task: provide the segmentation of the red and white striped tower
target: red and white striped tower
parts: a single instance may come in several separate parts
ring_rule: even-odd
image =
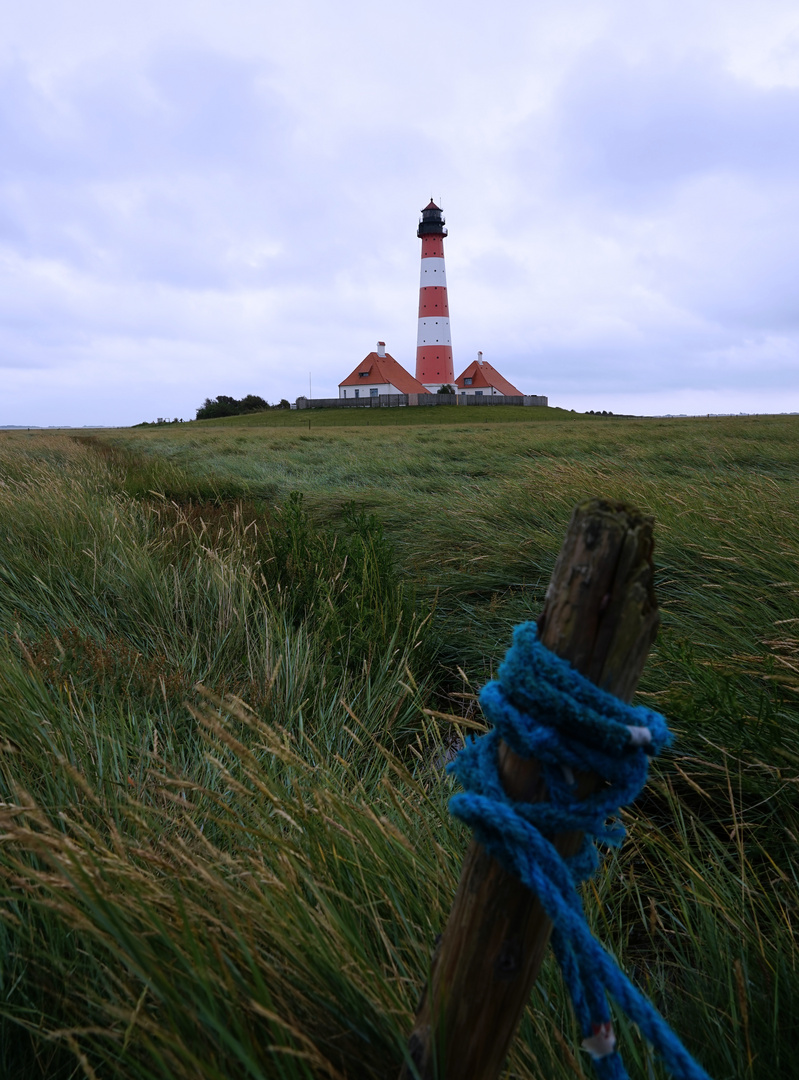
[[[416,377],[430,392],[435,393],[444,384],[454,385],[454,376],[443,244],[447,231],[442,211],[432,200],[424,209],[416,234],[422,239],[419,310],[416,365]]]

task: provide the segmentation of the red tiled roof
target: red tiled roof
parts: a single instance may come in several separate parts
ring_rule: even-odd
[[[357,366],[349,376],[340,382],[338,386],[365,385],[386,383],[395,387],[399,393],[407,394],[420,393],[428,393],[427,389],[404,369],[394,358],[387,354],[382,358],[375,352],[370,352]]]
[[[507,380],[487,361],[473,360],[456,380],[457,388],[466,390],[475,389],[494,388],[499,394],[511,396],[523,396],[521,391],[516,388]],[[472,378],[472,384],[468,388],[465,383],[466,378]]]
[[[436,210],[440,210],[440,208],[436,205],[432,199],[431,199],[430,203],[423,209],[427,210],[431,209]]]

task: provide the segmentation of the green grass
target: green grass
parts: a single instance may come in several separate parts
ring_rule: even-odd
[[[583,419],[583,415],[559,408],[512,406],[416,406],[396,408],[356,407],[301,410],[285,410],[275,409],[238,416],[192,422],[192,427],[228,426],[232,422],[234,426],[250,428],[309,428],[339,427],[444,425],[455,424],[500,424],[524,422],[529,423]],[[162,430],[162,425],[139,425],[140,429]]]
[[[791,417],[671,420],[597,418],[533,409],[432,409],[321,411],[287,412],[70,437],[30,432],[0,435],[0,1074],[18,1077],[382,1077],[396,1073],[435,937],[446,918],[467,836],[445,813],[451,783],[440,770],[452,742],[480,720],[473,694],[500,661],[515,622],[536,615],[574,502],[591,494],[624,499],[655,515],[661,630],[641,683],[640,699],[664,711],[679,735],[675,751],[656,764],[648,791],[627,815],[629,839],[586,895],[594,927],[716,1078],[789,1076],[799,984],[793,929],[797,916],[799,717],[799,420]],[[508,1076],[552,1080],[588,1074],[555,969],[546,965],[508,1064]],[[633,1077],[662,1076],[635,1032],[621,1025],[625,1058]]]

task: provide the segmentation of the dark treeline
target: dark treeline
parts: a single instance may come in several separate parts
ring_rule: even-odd
[[[250,394],[239,400],[227,395],[220,395],[213,399],[207,398],[197,410],[195,419],[207,419],[231,416],[268,410],[273,407],[283,409],[291,408],[287,399],[281,399],[278,405],[272,406],[264,399],[257,395]]]

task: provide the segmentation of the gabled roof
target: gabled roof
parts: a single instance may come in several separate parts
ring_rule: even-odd
[[[338,386],[364,385],[388,383],[396,387],[397,391],[404,394],[429,393],[425,386],[408,373],[394,358],[387,354],[381,357],[375,352],[370,352],[357,366],[351,374],[341,382]]]
[[[523,396],[521,392],[510,383],[487,361],[473,360],[455,381],[459,389],[473,390],[478,389],[494,388],[499,394],[511,396]],[[472,384],[468,388],[465,383],[466,378],[472,378]]]

